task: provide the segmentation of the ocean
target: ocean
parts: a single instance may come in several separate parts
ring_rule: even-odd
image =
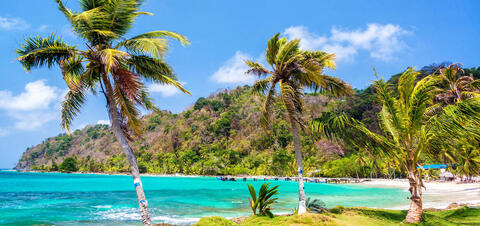
[[[140,225],[136,196],[131,176],[119,175],[44,173],[6,171],[0,171],[0,224],[9,225],[34,225],[38,224],[75,225]],[[142,180],[149,205],[150,213],[154,223],[165,223],[189,225],[197,221],[204,216],[221,216],[226,217],[249,216],[251,212],[248,201],[249,194],[246,183],[253,184],[257,191],[264,181],[221,181],[213,177],[170,177],[142,176]],[[405,205],[409,204],[407,191],[395,188],[378,188],[349,184],[325,184],[305,183],[306,197],[321,199],[329,208],[338,205],[386,208]],[[274,185],[279,184],[278,202],[275,206],[274,213],[287,213],[293,211],[297,203],[297,183],[288,181],[267,181]]]

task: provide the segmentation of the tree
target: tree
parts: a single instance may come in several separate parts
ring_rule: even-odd
[[[444,104],[453,104],[459,101],[466,99],[471,98],[476,95],[479,95],[480,91],[480,80],[475,80],[472,74],[468,75],[464,75],[465,71],[461,68],[461,64],[452,64],[447,67],[440,69],[440,76],[442,79],[442,85],[444,88],[440,94],[436,95],[436,99]]]
[[[59,169],[60,171],[65,172],[73,172],[78,171],[77,161],[76,157],[68,157],[63,160],[64,161],[60,164]]]
[[[379,115],[380,128],[382,129],[382,134],[374,133],[367,129],[364,124],[342,113],[338,114],[326,113],[312,122],[312,128],[322,136],[331,139],[340,138],[350,140],[363,144],[362,148],[378,155],[382,154],[395,159],[406,171],[410,187],[411,203],[406,219],[407,223],[417,223],[421,221],[422,215],[422,187],[421,174],[417,167],[423,154],[432,153],[432,150],[439,150],[443,148],[454,148],[456,144],[463,142],[462,137],[472,136],[476,138],[480,136],[480,98],[473,98],[439,109],[433,102],[433,98],[438,91],[438,86],[442,80],[437,76],[428,76],[417,82],[416,78],[420,73],[410,68],[400,76],[397,88],[398,98],[394,97],[389,85],[382,79],[378,80],[374,84],[379,102],[383,105]],[[348,133],[347,128],[357,131],[354,135]],[[356,139],[357,135],[363,139]]]
[[[274,216],[271,210],[273,210],[273,206],[278,198],[274,197],[275,195],[279,194],[278,189],[279,185],[274,186],[270,188],[270,183],[263,183],[257,195],[253,185],[247,183],[247,185],[251,198],[249,198],[250,207],[251,207],[253,214],[257,215],[257,208],[258,210],[258,215],[263,216],[268,216],[272,219]]]
[[[271,109],[274,101],[276,89],[276,85],[280,84],[280,97],[287,112],[287,118],[290,123],[296,158],[298,173],[299,201],[298,214],[306,213],[305,200],[305,195],[303,183],[303,177],[302,154],[300,144],[299,130],[304,128],[305,123],[302,118],[303,107],[303,88],[310,88],[325,94],[330,94],[336,96],[345,96],[352,93],[350,86],[337,78],[331,77],[324,74],[324,68],[329,68],[334,69],[335,65],[334,61],[335,55],[320,51],[305,51],[299,49],[300,40],[296,39],[288,41],[284,38],[279,37],[279,33],[269,39],[267,48],[265,54],[265,58],[272,70],[267,69],[259,63],[247,60],[245,62],[250,68],[246,73],[255,75],[261,77],[268,76],[255,82],[252,89],[254,94],[267,94],[262,111],[261,122],[262,125],[268,133],[270,127],[271,117]]]
[[[73,27],[73,31],[86,42],[86,47],[83,51],[75,46],[69,45],[55,35],[44,38],[38,36],[27,38],[17,51],[18,58],[25,70],[29,71],[34,68],[58,66],[69,89],[62,104],[61,114],[62,118],[61,126],[68,131],[73,119],[79,112],[86,99],[88,91],[96,94],[99,89],[106,99],[108,112],[111,120],[111,127],[129,162],[140,209],[143,225],[151,225],[151,221],[148,211],[147,204],[140,177],[136,158],[128,141],[133,140],[133,136],[142,134],[139,107],[149,110],[156,110],[144,83],[145,81],[175,86],[185,93],[189,93],[177,81],[172,69],[164,60],[164,56],[168,48],[167,37],[180,41],[183,45],[189,44],[187,39],[182,35],[168,31],[152,31],[130,38],[125,37],[138,15],[151,14],[138,11],[143,1],[137,0],[79,0],[81,12],[73,12],[64,5],[61,0],[56,0],[60,11],[64,14]]]

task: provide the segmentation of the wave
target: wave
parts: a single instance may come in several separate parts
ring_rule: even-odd
[[[156,217],[152,217],[152,221],[159,221],[163,223],[166,223],[176,225],[190,225],[195,223],[199,221],[201,219],[199,218],[180,217],[166,216],[154,216]]]
[[[140,219],[140,214],[138,213],[138,209],[134,208],[123,208],[119,209],[111,209],[107,211],[99,212],[102,219],[116,221],[127,221],[131,220],[134,221]],[[154,216],[151,218],[154,223],[166,223],[176,225],[190,225],[197,222],[201,219],[197,217],[191,217],[171,216],[168,215],[164,216]],[[96,206],[96,208],[108,208],[105,206]]]

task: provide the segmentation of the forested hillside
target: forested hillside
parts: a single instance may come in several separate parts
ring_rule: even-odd
[[[264,97],[252,96],[250,87],[244,86],[229,90],[222,90],[206,98],[199,98],[192,107],[179,114],[175,114],[165,111],[157,112],[144,116],[144,134],[132,143],[138,160],[141,172],[150,173],[171,174],[175,173],[213,175],[226,174],[278,175],[295,175],[295,160],[288,123],[281,117],[285,112],[279,99],[274,108],[275,119],[270,134],[266,133],[260,125],[260,111]],[[73,131],[70,135],[64,134],[49,138],[40,144],[26,150],[15,169],[24,170],[101,172],[129,172],[129,165],[108,125],[92,125],[80,130]],[[372,174],[391,174],[388,167],[380,167],[374,163],[352,164],[361,161],[354,150],[346,145],[335,143],[325,140],[314,140],[311,135],[303,132],[302,141],[304,156],[304,168],[307,173],[317,169],[322,169],[322,176],[372,176]],[[355,95],[346,100],[338,100],[317,94],[306,94],[305,99],[306,110],[304,116],[307,121],[319,116],[322,111],[345,111],[363,122],[372,130],[378,130],[377,115],[380,108],[375,102],[374,90],[370,87],[364,90],[357,90]],[[424,75],[432,72],[438,65],[421,68]],[[466,70],[478,78],[480,74],[478,68]],[[389,82],[394,85],[399,75],[393,75]],[[392,168],[394,174],[396,169]]]

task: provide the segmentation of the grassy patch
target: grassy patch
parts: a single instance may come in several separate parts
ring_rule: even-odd
[[[224,218],[218,216],[215,216],[211,217],[204,217],[200,219],[201,220],[194,225],[199,226],[211,226],[215,225],[222,226],[235,226],[237,225],[233,222]]]
[[[252,216],[243,221],[240,225],[244,226],[257,225],[263,226],[298,225],[347,225],[384,226],[405,224],[404,220],[406,215],[407,211],[403,210],[389,210],[365,208],[342,208],[338,213],[320,214],[316,214],[308,213],[303,215],[279,216],[272,218],[256,216]],[[424,211],[423,220],[419,225],[430,225],[434,226],[447,225],[480,225],[480,209],[465,207],[453,210],[435,211]],[[220,217],[211,217],[207,218],[203,218],[196,225],[206,226],[215,225],[236,225],[233,222]]]

